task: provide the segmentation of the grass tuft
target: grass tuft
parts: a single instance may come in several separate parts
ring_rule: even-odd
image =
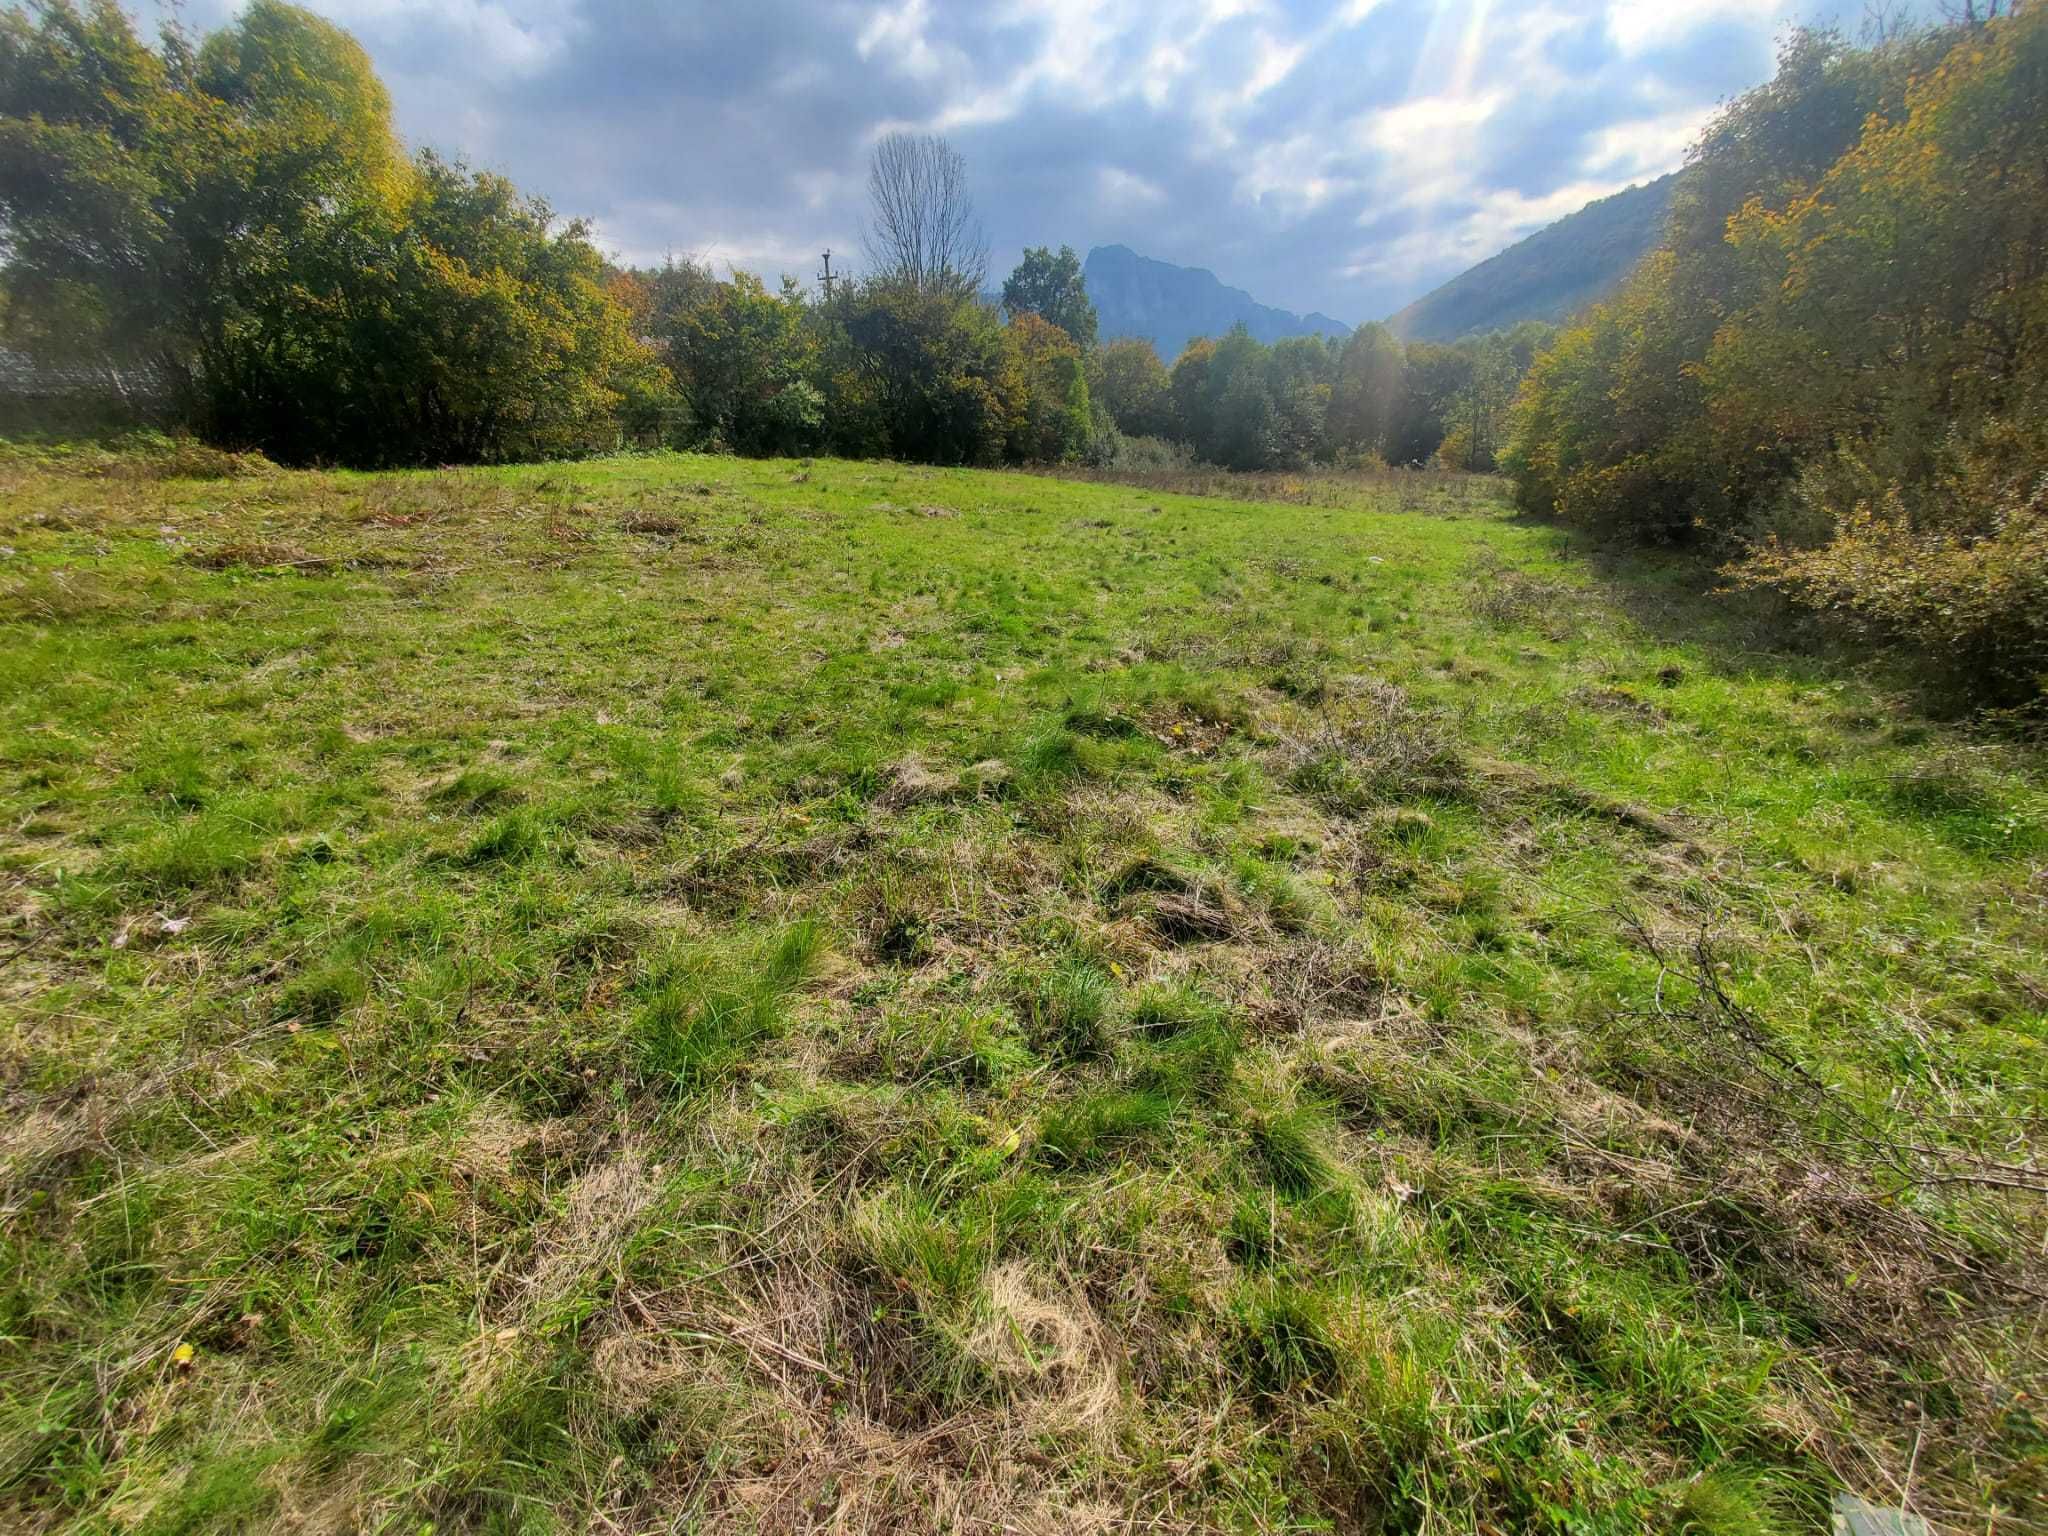
[[[1334,1335],[1331,1309],[1325,1298],[1310,1290],[1285,1285],[1255,1284],[1242,1287],[1232,1302],[1232,1348],[1235,1361],[1255,1390],[1272,1397],[1301,1392],[1326,1395],[1343,1385],[1346,1358]]]
[[[1262,1172],[1277,1190],[1291,1197],[1306,1197],[1329,1187],[1335,1174],[1323,1144],[1327,1128],[1319,1116],[1303,1106],[1261,1113],[1252,1117],[1247,1127],[1251,1145]]]
[[[1031,1040],[1039,1050],[1070,1059],[1087,1059],[1101,1054],[1107,1047],[1106,1021],[1112,993],[1110,978],[1099,968],[1088,961],[1067,958],[1042,971],[1021,977],[1016,986],[1017,1004]]]
[[[1057,1165],[1073,1167],[1097,1163],[1140,1142],[1164,1135],[1176,1120],[1176,1106],[1172,1100],[1159,1092],[1140,1090],[1111,1090],[1086,1094],[1049,1112],[1039,1129],[1038,1146],[1041,1153]]]
[[[822,933],[815,923],[803,921],[786,926],[754,954],[725,959],[693,950],[670,956],[652,965],[636,987],[643,999],[633,1022],[644,1076],[685,1093],[701,1090],[739,1069],[762,1043],[780,1032],[788,1020],[788,995],[812,973],[822,953]]]

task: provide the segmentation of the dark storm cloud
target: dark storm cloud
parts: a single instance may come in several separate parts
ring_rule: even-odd
[[[632,0],[311,0],[361,39],[389,84],[407,138],[506,172],[565,212],[592,217],[606,246],[639,262],[673,251],[764,271],[810,273],[827,244],[856,261],[865,155],[877,134],[895,126],[943,131],[968,155],[999,275],[1027,244],[1121,242],[1159,258],[1209,267],[1267,301],[1354,321],[1383,315],[1454,272],[1594,197],[1675,167],[1692,132],[1717,103],[1768,74],[1774,36],[1809,0],[1177,0],[751,0],[660,5]],[[231,0],[195,0],[187,18],[203,28],[232,14]]]

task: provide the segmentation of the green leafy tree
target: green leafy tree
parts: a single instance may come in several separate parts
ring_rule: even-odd
[[[1098,326],[1097,314],[1084,285],[1081,262],[1072,248],[1063,245],[1056,254],[1045,247],[1027,248],[1021,262],[1005,282],[1002,293],[1003,306],[1012,318],[1028,313],[1038,316],[1060,329],[1084,352],[1095,346]]]
[[[1753,300],[1757,279],[1756,261],[1728,244],[1729,221],[1752,202],[1775,209],[1804,194],[1856,140],[1873,114],[1883,121],[1903,112],[1907,82],[1941,55],[1941,32],[1915,32],[1873,48],[1855,48],[1833,30],[1801,29],[1786,38],[1773,79],[1732,103],[1702,132],[1673,195],[1667,247],[1645,263],[1619,293],[1561,334],[1555,346],[1569,353],[1566,367],[1535,366],[1506,458],[1523,504],[1622,534],[1723,547],[1753,531],[1757,510],[1795,473],[1796,453],[1729,449],[1744,434],[1710,404],[1704,369],[1718,333]]]
[[[1405,347],[1384,324],[1372,323],[1359,327],[1345,342],[1339,355],[1328,420],[1329,442],[1340,451],[1385,457],[1397,410],[1403,397],[1407,364]]]
[[[1509,441],[1504,456],[1520,504],[1530,511],[1561,516],[1607,533],[1656,542],[1684,542],[1726,518],[1727,490],[1721,478],[1705,471],[1710,449],[1699,378],[1688,353],[1692,344],[1675,279],[1678,257],[1667,251],[1653,254],[1619,292],[1566,330],[1537,358],[1511,412]]]
[[[1208,436],[1195,439],[1193,446],[1202,458],[1230,469],[1255,470],[1271,467],[1279,453],[1277,412],[1267,373],[1268,351],[1239,324],[1219,341],[1209,362],[1206,379]]]
[[[272,0],[255,0],[226,28],[204,39],[192,71],[194,88],[226,109],[240,129],[241,162],[231,169],[244,174],[242,211],[287,225],[334,201],[369,199],[391,207],[405,195],[411,174],[391,125],[391,102],[365,52],[346,32],[302,8]]]
[[[1337,356],[1320,336],[1284,338],[1264,351],[1263,369],[1267,390],[1274,406],[1271,445],[1265,467],[1299,468],[1328,458],[1327,431]]]
[[[1022,401],[1023,387],[1013,339],[993,309],[942,288],[923,288],[906,280],[864,284],[847,295],[834,319],[840,335],[827,372],[846,420],[836,428],[843,443],[905,459],[951,464],[994,464],[1004,457]]]
[[[1456,401],[1470,385],[1475,361],[1470,347],[1413,342],[1407,347],[1401,395],[1387,428],[1384,455],[1391,464],[1424,464],[1433,460],[1451,427]]]
[[[1514,378],[1518,381],[1527,375],[1536,357],[1556,338],[1558,326],[1539,320],[1528,320],[1520,323],[1504,333]]]
[[[154,361],[183,380],[192,421],[217,439],[290,458],[372,463],[508,457],[571,451],[616,440],[618,411],[642,413],[666,391],[582,226],[556,227],[549,211],[502,180],[399,154],[386,93],[361,49],[342,31],[295,6],[260,0],[197,46],[175,29],[153,51],[112,3],[49,0],[31,12],[0,12],[0,216],[9,242],[6,313],[17,337],[41,347]]]
[[[688,399],[700,439],[748,454],[784,454],[814,451],[822,440],[823,420],[814,378],[819,344],[800,291],[789,284],[774,294],[754,275],[737,271],[729,281],[696,289],[694,300],[667,317],[657,335]]]
[[[1479,339],[1468,349],[1473,360],[1468,381],[1454,399],[1446,416],[1447,432],[1438,449],[1438,459],[1449,468],[1483,472],[1494,470],[1502,446],[1517,379],[1512,347],[1506,334],[1496,333]]]
[[[68,351],[129,362],[183,363],[188,348],[197,252],[188,247],[196,191],[233,151],[228,111],[191,89],[192,51],[179,34],[162,54],[147,48],[113,0],[53,0],[34,9],[0,9],[0,229],[5,231],[7,311],[11,340],[43,352]]]

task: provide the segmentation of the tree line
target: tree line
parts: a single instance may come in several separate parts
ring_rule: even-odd
[[[1263,345],[1241,329],[1191,343],[1169,369],[1148,340],[1097,341],[1097,321],[1072,248],[1029,250],[992,305],[962,279],[911,281],[884,259],[875,278],[841,281],[823,301],[788,279],[775,292],[743,271],[723,280],[687,261],[623,275],[638,327],[673,371],[679,400],[677,440],[685,446],[767,455],[821,452],[957,463],[1157,463],[1188,455],[1223,467],[1253,470],[1375,462],[1491,469],[1505,441],[1513,392],[1551,330],[1538,324],[1450,345],[1402,342],[1382,325],[1367,325],[1339,343],[1308,336]]]
[[[2026,2],[1999,16],[1976,8],[1944,25],[1853,42],[1830,30],[1793,33],[1771,81],[1733,102],[1701,136],[1681,177],[1665,242],[1617,296],[1564,329],[1537,358],[1515,406],[1505,465],[1522,506],[1614,537],[1694,548],[1735,579],[1909,649],[1976,697],[2005,702],[2039,696],[2048,677],[2048,6]]]
[[[39,0],[0,14],[0,325],[9,344],[72,364],[84,359],[170,381],[174,419],[213,441],[295,463],[374,465],[534,459],[653,444],[764,454],[834,453],[962,464],[1161,461],[1187,455],[1244,470],[1370,460],[1491,468],[1504,439],[1508,399],[1545,335],[1538,327],[1448,346],[1405,345],[1376,325],[1334,345],[1314,337],[1264,346],[1241,331],[1192,344],[1168,369],[1144,341],[1101,342],[1073,250],[1031,249],[996,297],[985,293],[987,252],[960,156],[940,138],[893,133],[875,146],[868,182],[867,272],[823,294],[684,261],[636,271],[608,263],[581,222],[565,221],[504,178],[398,145],[388,96],[362,49],[341,29],[281,0],[260,0],[202,39],[173,23],[151,47],[114,0]]]

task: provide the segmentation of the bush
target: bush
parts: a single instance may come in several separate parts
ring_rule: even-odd
[[[1098,428],[1091,436],[1084,460],[1090,467],[1140,472],[1185,470],[1193,465],[1193,456],[1185,445],[1155,436],[1127,436],[1112,426]]]
[[[1906,488],[1893,482],[1877,500],[1863,499],[1844,509],[1822,506],[1835,531],[1818,547],[1800,548],[1775,537],[1730,572],[1740,583],[1780,590],[1803,606],[1840,619],[1875,637],[1911,645],[1928,668],[1959,691],[1992,703],[2017,703],[2048,691],[2048,454],[2033,453],[2000,463],[1994,454],[1940,480],[1946,525],[1928,526]]]

